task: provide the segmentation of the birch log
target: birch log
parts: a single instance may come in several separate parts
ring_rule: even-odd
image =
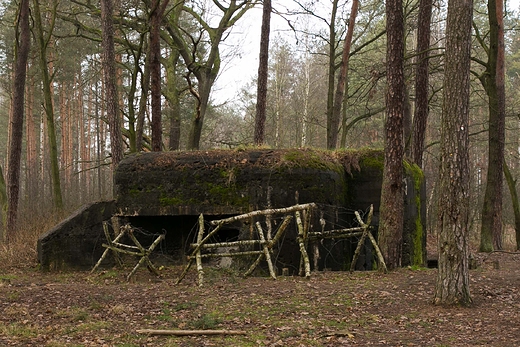
[[[257,229],[260,239],[263,243],[263,250],[265,258],[267,262],[270,275],[273,279],[276,279],[276,275],[274,270],[273,265],[271,260],[270,251],[265,239],[264,233],[259,222],[257,222],[256,225]]]
[[[305,243],[304,227],[301,219],[299,211],[296,211],[295,213],[298,230],[298,241],[300,249],[301,255],[300,271],[300,275],[303,275],[303,271],[306,278],[310,278],[310,263],[308,255],[306,250]]]
[[[202,262],[200,246],[202,245],[204,230],[204,218],[202,214],[200,214],[199,219],[199,230],[197,239],[197,243],[199,246],[196,253],[196,260],[198,275],[198,284],[199,286],[203,286],[203,282],[204,274],[202,266]]]
[[[315,208],[318,206],[314,203],[308,203],[310,204],[305,204],[290,206],[292,207],[274,209],[270,209],[253,211],[248,213],[224,219],[211,221],[210,224],[212,225],[216,225],[221,223],[225,224],[234,222],[240,220],[246,219],[261,215],[263,216],[268,215],[282,214],[286,214],[307,209]]]

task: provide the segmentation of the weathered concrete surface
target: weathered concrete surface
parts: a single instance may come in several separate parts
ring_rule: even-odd
[[[115,211],[115,201],[102,201],[86,205],[79,209],[69,217],[44,234],[38,239],[37,246],[39,262],[43,270],[54,270],[71,268],[74,269],[84,269],[92,267],[99,258],[104,250],[102,243],[106,241],[102,227],[102,222],[110,219]]]
[[[213,151],[148,153],[130,156],[124,159],[117,168],[115,175],[115,193],[119,215],[157,216],[162,215],[197,215],[201,213],[212,215],[245,213],[254,210],[289,206],[299,203],[314,202],[333,205],[344,205],[344,170],[340,163],[324,158],[317,152],[309,150],[253,150],[251,151]]]

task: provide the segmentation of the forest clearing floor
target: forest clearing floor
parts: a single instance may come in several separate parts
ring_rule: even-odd
[[[10,269],[0,271],[0,346],[328,346],[520,346],[520,253],[493,253],[488,255],[476,254],[481,260],[480,266],[470,272],[473,305],[469,307],[441,307],[431,305],[437,270],[405,268],[386,274],[375,272],[315,272],[309,280],[298,277],[279,277],[277,281],[264,277],[241,278],[230,271],[205,268],[206,280],[204,287],[196,286],[196,271],[192,269],[180,285],[173,285],[182,268],[169,266],[162,270],[163,275],[160,280],[141,268],[130,282],[125,282],[129,269],[100,271],[94,274],[82,272],[44,273],[34,269]],[[222,329],[243,331],[246,335],[208,336],[153,336],[137,333],[138,329]]]

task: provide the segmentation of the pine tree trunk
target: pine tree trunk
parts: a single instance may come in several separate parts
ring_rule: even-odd
[[[508,185],[511,197],[515,223],[515,231],[516,249],[520,251],[520,203],[516,189],[516,180],[514,180],[508,166],[505,160],[503,166],[505,178]]]
[[[485,78],[485,89],[487,93],[489,102],[488,161],[487,179],[482,212],[482,218],[480,252],[490,252],[494,249],[502,249],[502,213],[503,173],[505,131],[505,118],[504,53],[503,8],[503,0],[488,0],[488,10],[490,29],[490,41],[488,53],[488,62]]]
[[[178,88],[177,69],[178,62],[180,57],[178,51],[170,52],[170,62],[166,68],[167,88],[165,92],[165,96],[168,102],[169,108],[169,113],[168,117],[170,121],[169,138],[169,150],[180,150],[181,123],[181,119],[180,115],[181,111],[179,92]]]
[[[111,152],[112,156],[112,168],[116,167],[123,157],[121,120],[118,109],[117,77],[115,63],[114,33],[113,20],[113,4],[112,0],[101,0],[102,44],[103,51],[102,60],[105,89],[106,111],[109,123]]]
[[[163,3],[159,0],[153,0],[150,17],[151,24],[150,33],[150,51],[149,55],[150,59],[151,95],[152,123],[152,151],[162,151],[162,125],[161,102],[162,95],[161,92],[161,67],[160,58],[161,54],[160,39],[160,26],[164,10],[169,0],[163,0]]]
[[[329,51],[328,74],[327,108],[327,149],[335,149],[337,140],[337,126],[334,130],[333,112],[334,102],[334,83],[336,67],[335,65],[336,53],[336,30],[335,26],[338,6],[338,0],[332,0],[332,9],[329,27]]]
[[[259,58],[257,89],[257,98],[254,133],[254,141],[255,145],[260,146],[264,143],[265,137],[265,125],[266,115],[267,93],[268,71],[269,45],[270,24],[271,10],[272,12],[271,0],[264,0],[263,5],[263,11],[261,31],[260,49]]]
[[[428,71],[429,59],[429,54],[428,50],[430,46],[432,6],[432,0],[420,0],[419,5],[419,11],[417,37],[417,61],[415,87],[415,112],[413,120],[413,129],[412,152],[413,160],[421,169],[423,165],[423,159],[424,145],[428,113],[428,99],[429,75]]]
[[[403,188],[403,123],[404,101],[404,27],[402,0],[387,0],[386,4],[387,38],[387,79],[386,112],[384,164],[381,203],[380,207],[379,244],[389,270],[401,266],[401,257],[404,201]]]
[[[449,0],[447,26],[446,31],[447,35],[445,58],[444,98],[442,116],[441,143],[441,163],[439,173],[438,230],[439,235],[438,244],[439,261],[434,301],[436,304],[461,305],[468,305],[472,302],[469,287],[469,270],[468,266],[469,250],[469,142],[469,126],[470,62],[472,11],[473,7],[472,0]]]
[[[342,57],[342,62],[335,93],[331,126],[332,130],[331,135],[332,135],[331,144],[334,144],[334,148],[336,148],[337,141],[342,108],[346,100],[345,95],[345,91],[348,79],[349,60],[353,35],[359,4],[359,0],[353,0],[352,3],[351,10],[348,23],[348,27],[343,46]]]
[[[13,90],[11,117],[9,124],[8,164],[7,173],[7,186],[8,208],[6,228],[6,236],[7,242],[12,241],[15,235],[17,221],[19,196],[21,155],[22,149],[23,129],[25,84],[27,63],[30,45],[30,37],[29,18],[30,14],[29,5],[29,0],[21,0],[19,5],[18,22],[16,35],[18,43],[14,67]]]
[[[52,191],[54,206],[57,209],[62,209],[63,203],[60,178],[58,148],[56,134],[56,127],[54,117],[53,91],[52,87],[51,70],[53,65],[49,66],[47,56],[47,49],[49,42],[45,40],[41,15],[40,10],[40,5],[38,1],[34,1],[33,16],[35,22],[36,38],[38,45],[39,61],[42,78],[42,86],[44,97],[44,108],[46,117],[46,121],[49,150],[49,155],[51,170]]]

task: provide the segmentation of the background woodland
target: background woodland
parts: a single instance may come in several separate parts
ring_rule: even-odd
[[[30,4],[30,45],[26,67],[24,113],[20,174],[18,228],[23,229],[49,219],[49,215],[61,216],[87,202],[112,198],[112,163],[115,156],[114,145],[119,139],[124,153],[157,150],[184,150],[222,148],[234,149],[253,145],[257,99],[257,80],[253,78],[230,96],[215,83],[221,74],[249,75],[231,64],[245,48],[240,42],[241,21],[251,20],[250,12],[262,7],[261,1],[174,0],[114,1],[112,14],[116,95],[110,99],[103,66],[103,19],[106,15],[101,6],[108,1],[85,1],[31,0]],[[333,0],[307,1],[273,2],[272,16],[287,24],[287,30],[271,31],[268,66],[264,146],[272,148],[304,147],[354,149],[366,147],[383,149],[385,127],[386,49],[385,3],[375,0],[362,1],[359,5],[353,28],[345,86],[335,145],[330,145],[330,115],[342,63],[342,54],[352,8],[352,2]],[[469,123],[470,228],[472,241],[478,243],[488,163],[489,97],[485,79],[489,71],[490,31],[487,2],[478,0],[474,1]],[[429,47],[428,119],[422,163],[427,185],[428,230],[435,234],[435,225],[444,68],[445,26],[447,3],[435,0],[432,5]],[[520,13],[506,2],[504,9],[505,67],[505,162],[514,182],[520,175],[520,31]],[[10,115],[17,104],[13,97],[15,62],[20,49],[19,20],[23,1],[3,1],[0,10],[0,165],[5,175],[8,164]],[[404,122],[405,156],[411,157],[412,116],[416,107],[416,68],[419,61],[418,43],[419,0],[403,2],[404,26],[404,73],[405,85]],[[503,199],[504,246],[515,247],[514,230],[515,219],[508,187],[504,184]],[[112,139],[109,130],[111,112],[117,114],[121,136]],[[2,176],[0,188],[4,216],[1,231],[5,229],[6,184]]]

